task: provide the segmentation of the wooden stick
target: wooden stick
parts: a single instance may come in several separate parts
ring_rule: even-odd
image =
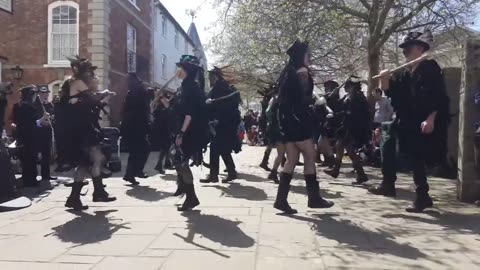
[[[240,94],[240,92],[238,91],[234,91],[236,92],[233,92],[225,96],[220,97],[215,99],[210,99],[209,103],[210,102],[211,103],[222,100],[227,99],[234,96],[238,94]]]
[[[429,54],[423,54],[423,55],[416,59],[406,63],[391,70],[390,71],[388,75],[389,75],[396,72],[401,70],[405,68],[418,63],[424,60],[428,57],[429,57]],[[371,78],[373,79],[377,79],[381,77],[380,75],[376,75]]]
[[[156,92],[154,100],[150,103],[151,112],[153,113],[156,109],[157,108],[160,96],[160,95],[164,89],[165,90],[172,81],[176,78],[176,74],[170,78],[164,85],[161,89]]]

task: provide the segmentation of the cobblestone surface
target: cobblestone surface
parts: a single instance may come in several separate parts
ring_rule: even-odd
[[[83,213],[68,212],[63,206],[70,190],[62,185],[39,193],[31,190],[34,201],[33,206],[24,210],[0,214],[0,270],[116,269],[207,270],[223,269],[262,270],[300,269],[298,270],[338,269],[480,269],[480,208],[456,201],[455,180],[431,179],[430,183],[436,207],[423,214],[411,214],[404,212],[404,208],[413,198],[413,184],[409,175],[400,175],[397,200],[367,194],[366,187],[378,183],[381,173],[376,169],[368,169],[371,180],[366,186],[352,186],[349,166],[343,167],[341,178],[332,180],[318,170],[324,196],[337,204],[332,209],[313,211],[307,208],[304,184],[300,167],[295,177],[289,198],[293,207],[299,209],[299,214],[291,217],[279,215],[272,207],[276,192],[276,184],[265,179],[268,173],[257,167],[263,153],[263,148],[245,146],[244,151],[235,157],[240,179],[230,184],[196,184],[201,204],[196,212],[178,213],[175,206],[184,200],[170,196],[175,190],[175,174],[171,171],[165,176],[154,175],[153,164],[158,155],[153,152],[146,170],[152,177],[141,181],[138,187],[127,186],[120,175],[105,181],[109,192],[118,197],[117,202],[109,203],[91,203],[92,186],[83,201],[91,207]],[[196,182],[208,173],[206,169],[195,168]],[[61,178],[57,184],[69,179]]]

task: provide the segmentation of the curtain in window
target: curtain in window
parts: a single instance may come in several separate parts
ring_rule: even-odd
[[[53,9],[52,11],[51,48],[51,55],[52,61],[65,61],[66,57],[70,57],[74,55],[78,52],[78,26],[77,9],[73,7],[69,6],[60,6]]]

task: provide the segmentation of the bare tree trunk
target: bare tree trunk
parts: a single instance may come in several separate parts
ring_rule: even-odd
[[[378,86],[378,80],[373,80],[372,77],[380,73],[380,49],[377,49],[372,46],[369,45],[368,52],[368,66],[369,70],[368,81],[368,86],[367,99],[370,105],[370,107],[372,114],[373,115],[375,108],[375,102],[373,98],[373,92]]]

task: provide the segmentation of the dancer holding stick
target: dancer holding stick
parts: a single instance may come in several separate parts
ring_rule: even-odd
[[[396,193],[395,189],[396,173],[395,161],[396,151],[396,139],[398,138],[401,152],[407,154],[412,163],[413,177],[416,187],[416,198],[413,204],[405,210],[409,212],[421,212],[426,208],[433,207],[433,202],[429,194],[429,188],[426,175],[426,165],[433,165],[441,161],[445,158],[447,150],[446,146],[448,126],[449,108],[449,99],[447,95],[441,68],[435,60],[426,60],[427,52],[430,48],[430,44],[434,39],[429,31],[424,33],[416,32],[409,33],[400,46],[408,63],[393,70],[384,70],[379,75],[381,88],[391,100],[392,104],[396,113],[396,117],[392,123],[383,123],[384,140],[382,144],[382,154],[383,160],[382,164],[383,180],[380,186],[368,190],[374,194],[395,197]]]

